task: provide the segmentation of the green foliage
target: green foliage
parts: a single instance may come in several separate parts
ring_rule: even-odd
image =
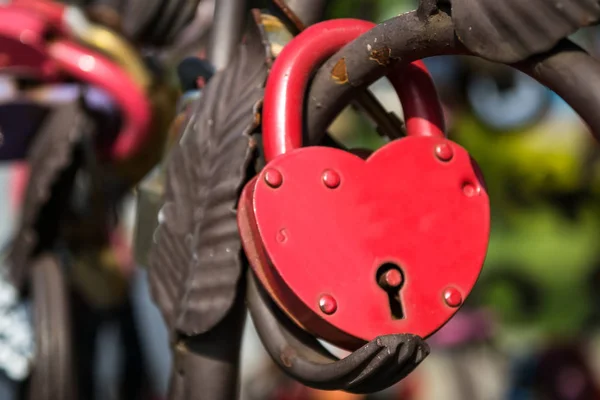
[[[591,315],[591,289],[589,282],[592,271],[600,260],[600,252],[597,245],[600,235],[600,222],[596,196],[584,197],[575,204],[574,215],[567,215],[548,199],[549,194],[571,194],[591,189],[584,180],[585,170],[581,161],[591,150],[585,134],[579,135],[575,125],[571,125],[572,133],[553,134],[545,124],[520,132],[489,132],[468,113],[456,115],[454,139],[466,147],[477,161],[485,176],[493,214],[490,244],[482,279],[501,271],[510,272],[532,283],[539,293],[539,309],[532,315],[524,313],[524,306],[518,302],[518,293],[511,292],[504,284],[494,287],[476,286],[483,294],[481,304],[494,310],[502,322],[500,338],[509,348],[519,344],[539,342],[542,337],[572,337],[579,334]]]
[[[330,2],[328,13],[328,18],[347,18],[351,17],[365,19],[379,22],[393,17],[399,14],[416,8],[417,1],[413,0],[334,0]]]
[[[410,11],[416,9],[418,1],[413,0],[378,0],[378,13],[376,17],[376,21],[379,22],[389,19],[402,13]]]

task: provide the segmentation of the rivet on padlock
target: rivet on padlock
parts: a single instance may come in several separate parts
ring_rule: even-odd
[[[340,184],[341,183],[341,179],[338,173],[332,170],[328,170],[323,173],[323,178],[322,178],[324,183],[328,188],[333,189],[337,188]]]
[[[274,64],[267,82],[263,110],[263,143],[267,167],[244,188],[238,209],[238,222],[245,250],[254,272],[265,290],[288,317],[304,329],[340,347],[353,350],[380,335],[406,333],[427,337],[443,326],[461,306],[478,278],[486,254],[489,235],[489,201],[478,169],[466,150],[445,138],[442,111],[431,79],[421,61],[406,65],[389,77],[400,98],[406,119],[407,137],[392,141],[365,159],[341,150],[317,146],[302,148],[302,113],[307,85],[314,68],[348,42],[374,26],[369,22],[357,20],[332,20],[307,29],[286,46]],[[323,40],[323,28],[328,32],[328,40]],[[285,241],[278,240],[284,231]]]

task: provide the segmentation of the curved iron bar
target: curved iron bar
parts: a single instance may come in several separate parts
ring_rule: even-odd
[[[248,272],[247,303],[256,329],[262,342],[270,356],[285,373],[306,386],[323,390],[341,390],[359,394],[380,391],[396,383],[414,370],[429,353],[429,347],[420,337],[409,334],[381,336],[370,342],[343,359],[339,359],[327,351],[316,338],[299,328],[282,313],[259,287],[252,272]]]
[[[403,14],[382,23],[344,48],[330,59],[320,68],[313,81],[308,98],[305,141],[311,144],[318,143],[327,127],[357,92],[387,74],[396,62],[408,63],[415,60],[442,55],[469,55],[468,51],[460,42],[456,36],[452,19],[443,9],[425,12],[415,11]],[[535,56],[511,66],[529,75],[561,96],[588,124],[596,139],[600,139],[600,63],[579,47],[568,40],[563,40],[549,52]],[[344,71],[345,79],[341,80],[335,74]]]

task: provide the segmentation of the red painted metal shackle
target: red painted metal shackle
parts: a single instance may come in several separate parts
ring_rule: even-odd
[[[125,71],[109,59],[67,39],[60,36],[66,34],[62,21],[63,14],[66,9],[64,5],[46,1],[23,0],[0,7],[0,52],[6,54],[0,69],[9,71],[24,68],[36,76],[49,80],[55,79],[61,71],[83,82],[90,83],[103,89],[115,100],[123,114],[123,125],[108,154],[113,158],[123,160],[132,156],[147,139],[151,118],[151,106],[143,88],[139,87]],[[60,35],[48,41],[45,36],[49,28],[55,29]]]
[[[305,96],[311,76],[316,67],[347,44],[373,28],[375,23],[354,19],[338,19],[323,22],[308,28],[301,33],[302,40],[295,40],[286,45],[274,63],[266,85],[263,109],[263,142],[265,159],[268,162],[280,155],[302,146],[302,120]],[[416,61],[408,65],[403,65],[388,78],[398,94],[403,108],[406,122],[407,136],[428,136],[445,137],[444,117],[434,84],[425,66],[422,61]]]

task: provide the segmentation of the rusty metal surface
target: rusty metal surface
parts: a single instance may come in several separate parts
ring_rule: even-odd
[[[588,26],[600,20],[600,2],[595,0],[451,0],[452,10],[452,18],[456,27],[457,36],[472,53],[496,62],[511,63],[523,60],[532,55],[549,50],[561,40],[582,27]]]
[[[467,50],[456,37],[453,24],[449,15],[440,10],[428,17],[422,19],[417,12],[406,13],[386,21],[347,46],[331,58],[320,69],[314,79],[310,90],[307,111],[307,139],[310,144],[318,143],[328,126],[338,114],[356,94],[357,90],[364,88],[389,72],[391,67],[399,61],[406,62],[438,55],[468,54]],[[600,115],[597,111],[600,105],[600,64],[584,51],[565,39],[549,52],[514,66],[541,82],[557,93],[571,105],[587,123],[596,137],[600,137]],[[341,84],[332,77],[331,71],[342,58],[345,63],[348,77],[347,82]],[[379,59],[373,60],[374,51],[378,54],[382,52],[389,54],[388,63],[381,63]]]
[[[255,327],[267,351],[279,367],[286,373],[303,384],[313,388],[324,390],[342,390],[355,393],[370,393],[382,390],[396,383],[415,369],[429,354],[429,347],[420,337],[411,335],[396,335],[382,336],[370,342],[358,350],[341,360],[329,353],[315,338],[299,328],[284,315],[267,297],[259,288],[256,278],[249,271],[247,301]]]
[[[258,108],[263,96],[263,87],[267,74],[266,55],[261,36],[252,29],[246,43],[240,46],[238,55],[228,68],[214,76],[197,102],[191,105],[189,118],[184,126],[182,140],[172,151],[167,168],[167,182],[165,204],[160,213],[160,225],[157,231],[150,272],[150,279],[153,295],[169,326],[181,334],[192,336],[207,332],[222,320],[233,305],[242,271],[241,248],[236,221],[236,206],[238,194],[247,179],[247,169],[257,143],[250,135],[259,123]]]
[[[312,83],[308,97],[307,118],[307,129],[304,140],[311,144],[318,143],[329,125],[348,103],[350,99],[354,98],[359,90],[366,87],[389,72],[393,64],[401,59],[407,62],[423,58],[428,54],[433,52],[442,53],[447,49],[448,53],[453,51],[454,33],[449,17],[443,18],[437,15],[428,20],[420,20],[415,11],[394,18],[376,27],[348,45],[330,59],[319,69]],[[342,82],[334,72],[338,71],[340,62],[344,63],[345,78]],[[387,65],[376,55],[389,53]],[[393,43],[397,48],[392,48]]]
[[[8,263],[12,279],[16,286],[21,289],[27,278],[29,263],[37,248],[43,246],[45,241],[52,241],[57,230],[56,221],[59,217],[53,213],[48,214],[43,212],[50,202],[53,195],[53,187],[73,160],[73,149],[82,136],[91,132],[91,121],[86,117],[77,101],[58,107],[51,113],[36,136],[28,153],[27,160],[30,166],[30,179],[24,197],[23,212],[17,232],[11,244],[8,256]],[[58,203],[67,201],[54,196]],[[69,193],[62,193],[63,197]]]
[[[281,29],[286,30],[290,35],[297,34],[302,31],[307,27],[318,22],[324,16],[327,4],[327,0],[311,0],[305,1],[287,0],[273,0],[271,9],[274,15],[283,25]],[[380,135],[395,138],[402,136],[405,132],[405,128],[403,122],[395,113],[387,111],[370,90],[365,89],[356,94],[352,105],[356,108],[362,111],[365,115],[375,126],[377,131]],[[332,71],[332,77],[340,83],[346,83],[348,78],[344,60],[342,58],[335,66]],[[276,43],[278,47],[286,44],[284,43]]]

